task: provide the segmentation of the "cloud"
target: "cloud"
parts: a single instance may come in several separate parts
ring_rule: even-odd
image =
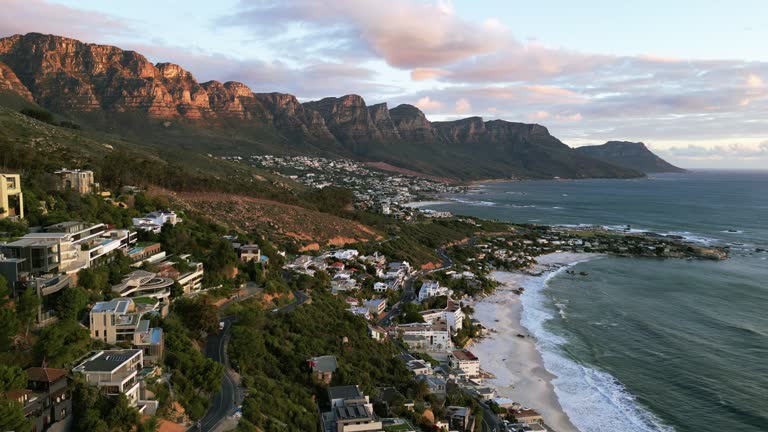
[[[464,114],[469,113],[472,109],[472,107],[469,101],[465,98],[460,98],[462,99],[457,100],[454,106],[455,112],[459,114]]]
[[[448,72],[443,70],[430,68],[415,68],[411,73],[411,79],[415,81],[419,81],[437,78],[444,76],[448,74]]]
[[[662,154],[683,159],[698,160],[754,160],[768,157],[768,141],[753,145],[738,143],[706,146],[696,145],[678,146],[657,151]]]
[[[3,0],[2,5],[2,17],[0,17],[0,37],[35,32],[60,35],[89,41],[107,38],[117,35],[128,35],[132,29],[130,24],[124,20],[104,13],[75,8],[42,0]]]
[[[419,99],[414,105],[422,110],[427,111],[440,110],[443,106],[443,104],[437,101],[432,100],[430,97],[426,96]]]
[[[287,0],[278,2],[260,2],[255,5],[248,1],[241,1],[239,10],[235,13],[219,19],[218,24],[241,27],[262,37],[281,33],[288,29],[299,29],[309,41],[328,28],[340,29],[363,42],[365,49],[393,66],[400,68],[421,68],[445,65],[475,56],[495,52],[506,40],[506,30],[496,22],[474,23],[457,16],[451,4],[446,2],[417,2],[405,0],[391,0],[386,2],[351,0],[337,0],[330,2],[311,0]]]
[[[540,110],[528,115],[527,117],[529,121],[535,121],[533,122],[541,121],[547,119],[551,117],[550,113],[546,111]]]
[[[763,79],[759,76],[755,74],[749,74],[746,81],[747,81],[747,86],[751,88],[758,89],[763,89],[765,86]]]

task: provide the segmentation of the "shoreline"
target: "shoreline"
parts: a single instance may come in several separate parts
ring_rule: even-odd
[[[495,389],[499,397],[507,398],[538,411],[543,416],[545,423],[557,432],[579,432],[563,408],[557,395],[553,382],[557,377],[546,369],[544,360],[530,331],[523,324],[523,303],[521,297],[512,291],[517,288],[532,283],[542,283],[558,271],[597,256],[593,254],[567,253],[553,253],[537,257],[536,271],[544,271],[541,275],[535,276],[522,273],[497,271],[490,276],[501,283],[494,294],[473,304],[475,311],[474,315],[491,333],[473,345],[472,350],[481,360],[481,368],[496,377],[485,380],[487,384]]]
[[[414,201],[402,204],[403,207],[414,208],[421,208],[436,205],[451,204],[451,201],[439,200],[427,200],[423,201]]]

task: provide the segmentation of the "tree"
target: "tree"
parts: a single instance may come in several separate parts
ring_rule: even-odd
[[[8,391],[22,389],[26,387],[27,381],[27,375],[20,367],[0,364],[0,394]]]
[[[3,397],[0,400],[0,430],[6,431],[26,432],[32,430],[32,422],[25,418],[22,405],[16,401],[7,399]]]
[[[6,278],[2,275],[0,275],[0,303],[4,303],[4,299],[10,295],[10,291]]]
[[[56,304],[56,309],[58,317],[63,320],[77,320],[79,317],[81,312],[87,307],[89,300],[89,295],[87,291],[80,287],[71,287],[73,288],[66,289],[59,298]]]
[[[0,310],[0,351],[7,351],[10,347],[12,338],[19,332],[20,325],[15,312],[11,307],[2,307]]]
[[[184,288],[178,282],[174,281],[173,285],[171,287],[170,291],[170,295],[171,299],[175,299],[183,296],[184,294]]]
[[[61,367],[71,363],[87,352],[91,341],[88,330],[75,321],[60,321],[56,323],[43,328],[38,339],[33,348],[37,361],[42,362],[44,359],[50,365],[54,367]]]
[[[30,327],[36,321],[41,304],[41,300],[34,288],[28,287],[17,300],[16,309],[17,317],[20,323],[25,329],[25,337],[28,337]]]

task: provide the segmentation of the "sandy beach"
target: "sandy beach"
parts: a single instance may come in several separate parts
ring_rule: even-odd
[[[548,425],[558,432],[578,432],[563,410],[559,402],[552,383],[554,376],[545,369],[541,354],[537,351],[535,341],[521,322],[523,307],[519,296],[512,290],[533,283],[541,283],[555,268],[573,264],[589,258],[588,254],[556,253],[537,258],[538,264],[534,272],[542,271],[544,274],[537,276],[508,272],[493,272],[492,277],[502,283],[493,295],[474,304],[475,312],[474,317],[491,331],[490,335],[471,347],[472,351],[480,358],[482,369],[495,375],[495,379],[490,379],[486,382],[495,388],[499,396],[508,398],[540,412]]]

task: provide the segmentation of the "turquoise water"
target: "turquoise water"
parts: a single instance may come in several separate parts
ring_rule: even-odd
[[[649,179],[631,180],[540,181],[487,184],[473,189],[470,194],[448,197],[456,202],[431,208],[493,219],[563,225],[596,224],[684,235],[693,241],[732,247],[732,258],[722,262],[603,257],[575,265],[576,270],[589,272],[588,276],[573,276],[561,271],[524,303],[537,318],[523,321],[538,338],[548,367],[559,377],[554,381],[558,395],[572,420],[584,431],[653,431],[658,430],[768,432],[768,253],[759,250],[768,248],[768,172],[699,172],[686,174],[656,175]],[[578,409],[582,401],[591,409]]]

